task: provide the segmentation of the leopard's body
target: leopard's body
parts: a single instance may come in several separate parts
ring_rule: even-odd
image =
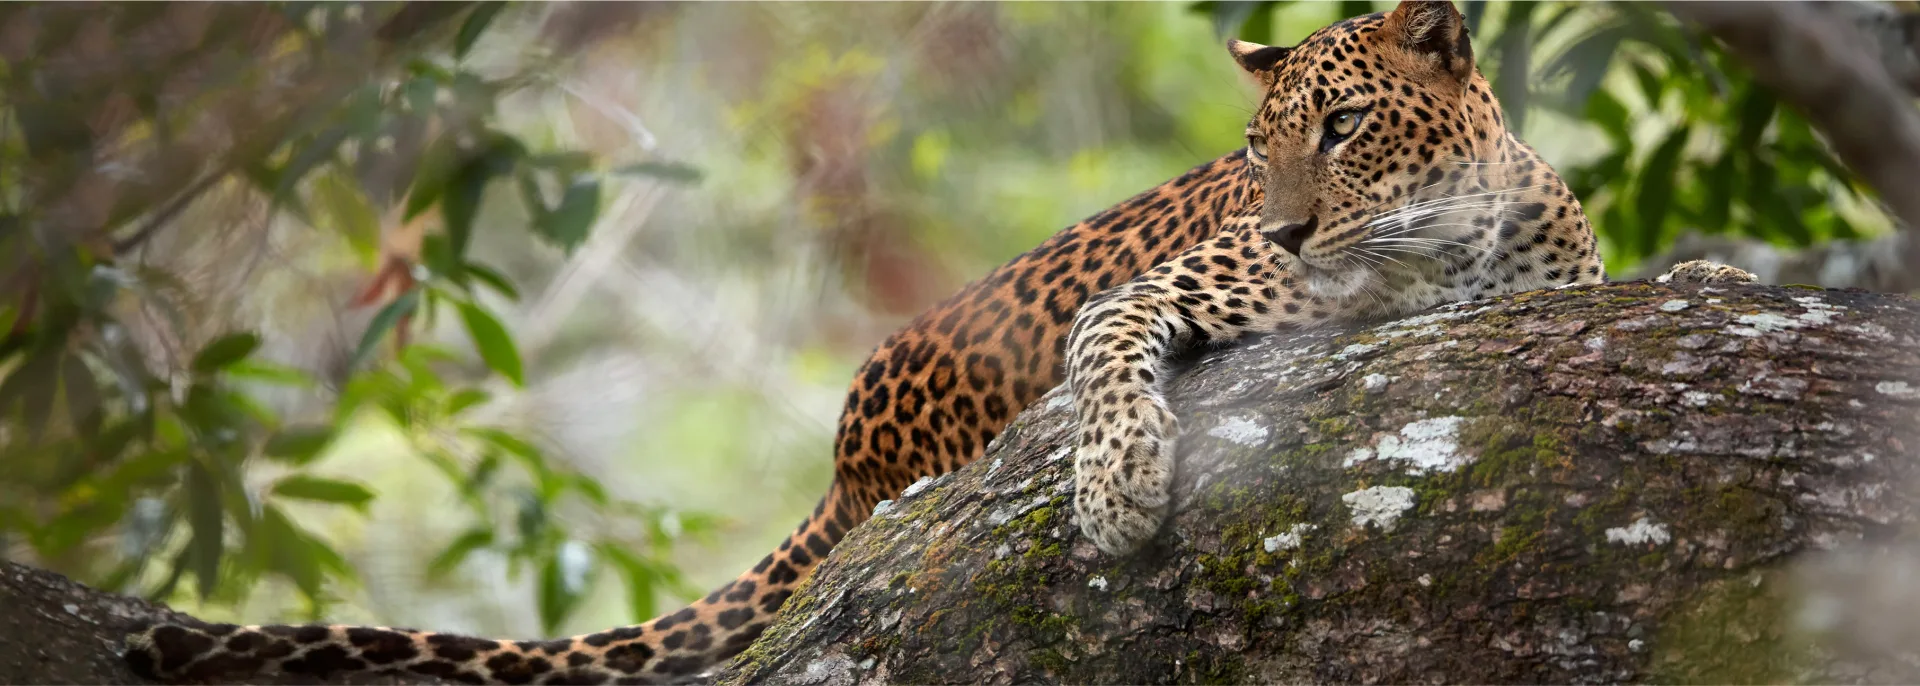
[[[1320,30],[1292,49],[1235,42],[1230,48],[1244,69],[1270,89],[1248,129],[1252,162],[1264,195],[1258,215],[1231,220],[1223,232],[1120,288],[1100,294],[1082,310],[1068,343],[1068,378],[1079,423],[1075,459],[1077,520],[1083,532],[1108,554],[1130,553],[1156,533],[1168,510],[1177,422],[1157,388],[1168,358],[1185,347],[1230,342],[1250,332],[1411,313],[1445,303],[1505,293],[1604,281],[1602,260],[1579,203],[1552,169],[1510,131],[1486,81],[1474,67],[1465,21],[1450,3],[1406,2],[1391,13],[1357,17]]]
[[[1392,14],[1358,18],[1327,27],[1293,50],[1232,43],[1233,54],[1267,89],[1248,148],[1225,155],[1057,234],[923,314],[878,346],[853,380],[835,438],[835,479],[814,513],[755,567],[685,609],[639,625],[548,641],[504,641],[381,627],[159,625],[134,635],[127,657],[139,673],[170,681],[199,681],[265,673],[413,672],[468,683],[654,683],[681,679],[738,652],[759,636],[802,578],[879,503],[924,476],[943,474],[972,461],[1021,409],[1069,375],[1081,424],[1076,504],[1080,525],[1102,550],[1127,552],[1155,533],[1166,508],[1174,420],[1155,388],[1163,360],[1181,346],[1232,340],[1243,332],[1413,311],[1451,300],[1603,279],[1600,260],[1578,203],[1548,167],[1507,131],[1486,83],[1474,70],[1459,16],[1449,3],[1407,2]],[[1348,142],[1325,148],[1316,133],[1330,107],[1370,106]]]

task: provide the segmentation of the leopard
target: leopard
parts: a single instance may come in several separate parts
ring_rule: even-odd
[[[1173,421],[1153,387],[1160,360],[1180,342],[1226,341],[1232,332],[1337,319],[1356,313],[1355,290],[1383,298],[1368,311],[1401,311],[1445,297],[1492,293],[1549,282],[1586,282],[1601,276],[1600,259],[1577,203],[1530,150],[1505,134],[1488,86],[1474,72],[1464,30],[1451,4],[1410,0],[1385,17],[1375,15],[1333,24],[1291,50],[1230,41],[1229,53],[1264,91],[1249,143],[1067,227],[922,312],[878,344],[856,370],[836,424],[832,480],[809,516],[753,567],[685,607],[644,622],[566,638],[513,640],[402,628],[329,624],[244,626],[185,618],[135,628],[124,657],[136,675],[167,683],[227,681],[283,673],[334,679],[363,674],[413,674],[459,683],[645,684],[685,682],[743,651],[763,633],[803,581],[879,505],[921,479],[948,473],[977,460],[1019,411],[1065,381],[1074,389],[1082,428],[1076,467],[1076,518],[1101,551],[1129,551],[1164,514],[1164,471]],[[1475,239],[1514,243],[1494,266],[1450,255],[1435,235],[1389,236],[1369,249],[1421,265],[1355,276],[1339,246],[1368,239],[1352,232],[1369,224],[1347,216],[1435,184],[1427,179],[1443,154],[1449,159],[1498,161],[1538,190],[1503,206],[1517,218]],[[1305,117],[1339,103],[1357,104],[1393,100],[1398,116],[1367,114],[1339,125],[1357,142],[1351,154],[1388,165],[1372,179],[1332,173],[1315,155]],[[1410,204],[1371,215],[1431,233],[1429,213]],[[1284,265],[1274,245],[1307,261]],[[1457,208],[1437,196],[1428,209]],[[1403,44],[1385,57],[1389,36]]]
[[[1546,161],[1508,128],[1498,98],[1475,66],[1468,23],[1452,3],[1412,0],[1386,12],[1356,17],[1322,28],[1290,48],[1231,41],[1228,48],[1242,69],[1268,90],[1246,130],[1249,171],[1258,182],[1258,208],[1226,221],[1221,232],[1119,287],[1098,294],[1079,311],[1067,342],[1067,379],[1076,427],[1073,441],[1074,517],[1082,534],[1109,556],[1136,553],[1159,533],[1170,512],[1179,424],[1158,384],[1182,356],[1258,334],[1410,315],[1439,305],[1535,290],[1598,284],[1608,279],[1594,231],[1574,193]],[[1696,260],[1676,266],[1657,282],[1750,283],[1754,276],[1735,267]]]

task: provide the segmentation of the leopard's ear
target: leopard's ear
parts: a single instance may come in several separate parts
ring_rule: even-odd
[[[1229,51],[1243,70],[1263,88],[1271,88],[1277,79],[1276,68],[1292,48],[1271,46],[1234,39],[1230,39],[1227,44]]]
[[[1387,17],[1382,31],[1396,38],[1400,45],[1424,60],[1428,60],[1442,71],[1463,82],[1471,78],[1474,67],[1473,51],[1465,19],[1451,1],[1444,0],[1403,0]]]

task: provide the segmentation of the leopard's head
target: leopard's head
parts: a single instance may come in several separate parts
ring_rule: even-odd
[[[1499,222],[1534,175],[1515,173],[1503,119],[1486,80],[1477,71],[1465,19],[1450,2],[1406,1],[1392,11],[1348,19],[1317,31],[1295,47],[1272,47],[1232,40],[1228,47],[1234,58],[1266,90],[1262,103],[1247,129],[1247,158],[1263,194],[1258,216],[1262,233],[1292,256],[1292,269],[1316,297],[1355,299],[1364,291],[1387,291],[1440,282],[1442,275],[1493,249]]]

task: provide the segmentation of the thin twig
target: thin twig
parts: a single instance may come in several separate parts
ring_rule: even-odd
[[[116,256],[123,254],[139,246],[151,238],[195,200],[209,190],[218,182],[228,176],[235,167],[230,163],[205,177],[178,195],[158,212],[153,215],[138,229],[133,234],[113,243],[113,251]]]

